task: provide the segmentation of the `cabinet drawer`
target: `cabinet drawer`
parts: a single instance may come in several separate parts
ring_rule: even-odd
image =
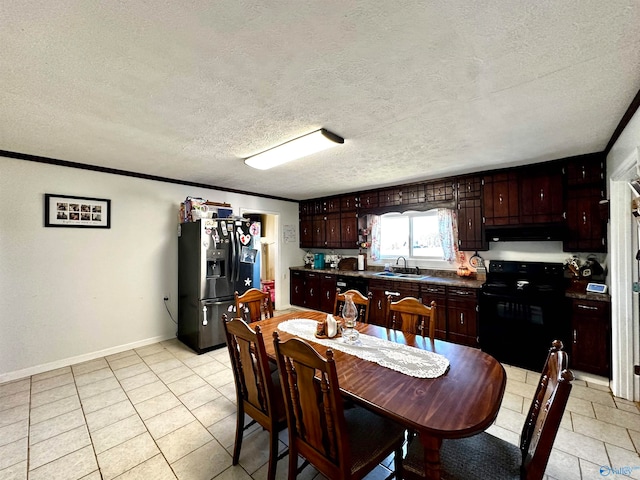
[[[600,317],[604,321],[608,321],[609,304],[605,302],[586,300],[573,300],[572,305],[573,314],[578,322],[581,316]]]

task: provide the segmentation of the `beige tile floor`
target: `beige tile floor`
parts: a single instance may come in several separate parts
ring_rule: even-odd
[[[235,391],[226,347],[198,356],[177,339],[163,342],[36,375],[0,385],[0,480],[58,480],[139,479],[222,480],[265,479],[268,456],[268,435],[258,427],[246,432],[239,466],[232,467],[231,462],[235,423]],[[549,479],[602,479],[601,468],[615,468],[607,476],[621,479],[626,472],[633,478],[640,478],[640,412],[636,404],[612,396],[608,388],[576,380],[546,473]],[[515,443],[518,438],[539,374],[507,366],[508,382],[501,410],[489,432]],[[383,479],[389,471],[382,464],[367,479]],[[308,466],[299,477],[305,479],[324,478]],[[287,478],[287,460],[278,463],[278,478]]]

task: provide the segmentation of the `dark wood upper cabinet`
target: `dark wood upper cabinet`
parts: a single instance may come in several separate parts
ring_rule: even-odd
[[[340,204],[342,212],[349,212],[356,211],[359,205],[358,199],[358,195],[353,194],[349,195],[345,195],[340,198]]]
[[[519,223],[518,178],[516,172],[510,172],[506,173],[499,173],[485,176],[483,190],[485,221],[486,225],[496,226],[499,225],[515,225]]]
[[[485,240],[482,218],[482,212],[481,199],[460,200],[458,206],[458,243],[459,249],[467,251],[472,250],[487,250],[488,246]]]
[[[450,201],[454,199],[454,181],[436,181],[434,182],[428,182],[425,186],[425,196],[426,202],[434,203]]]
[[[600,200],[604,199],[603,191],[597,187],[586,187],[588,188],[569,189],[567,193],[567,208],[566,212],[567,238],[563,244],[563,250],[573,252],[607,252],[606,233],[607,218],[603,218]]]
[[[395,206],[401,204],[402,190],[399,188],[390,188],[379,191],[379,206]]]
[[[305,216],[300,218],[300,247],[305,248],[309,248],[314,246],[313,241],[313,216]]]
[[[341,248],[341,230],[340,213],[330,213],[325,216],[325,246],[328,248]]]
[[[369,192],[361,193],[360,196],[359,207],[365,209],[375,208],[379,206],[379,198],[378,191],[371,191]]]
[[[563,162],[566,182],[565,191],[567,237],[563,243],[563,250],[573,252],[607,252],[607,233],[608,209],[600,203],[606,199],[605,159],[603,154],[592,154],[569,158]]]
[[[607,252],[606,238],[608,214],[601,201],[606,200],[605,159],[602,153],[579,156],[527,166],[409,184],[300,202],[300,248],[358,248],[358,219],[363,219],[368,214],[380,215],[388,212],[425,211],[435,208],[452,208],[458,211],[458,243],[461,250],[487,250],[489,246],[487,239],[507,239],[506,235],[524,231],[529,235],[538,235],[541,228],[549,228],[556,238],[562,238],[564,251],[583,252]],[[499,230],[502,235],[494,235]]]
[[[602,154],[591,154],[571,158],[566,161],[565,169],[566,173],[567,183],[568,187],[574,187],[592,185],[601,185],[605,180],[605,159]]]
[[[553,223],[562,222],[564,209],[563,200],[563,184],[562,169],[560,165],[556,164],[537,168],[526,169],[519,172],[520,189],[519,208],[519,223],[523,224],[544,223]]]
[[[410,205],[414,205],[425,202],[425,185],[423,182],[418,184],[414,184],[408,185],[402,188],[402,192],[401,199],[402,204]]]
[[[463,177],[459,178],[457,182],[458,190],[458,200],[477,199],[481,198],[482,192],[482,177],[478,176],[471,176],[469,177]]]
[[[341,214],[340,221],[341,235],[340,244],[340,248],[357,248],[358,242],[358,218],[356,212],[346,212]]]

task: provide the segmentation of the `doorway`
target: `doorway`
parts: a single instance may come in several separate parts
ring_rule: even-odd
[[[274,280],[279,278],[279,260],[278,229],[279,215],[275,213],[256,210],[257,209],[242,209],[241,215],[249,218],[255,222],[260,222],[259,272],[260,285],[254,282],[255,287],[264,291],[267,287],[272,295],[272,300],[275,309],[279,304],[280,295],[278,293],[281,286]]]
[[[629,181],[634,180],[639,176],[636,168],[640,159],[637,152],[623,162],[620,166],[610,177],[609,189],[611,210],[609,231],[610,239],[609,245],[615,246],[610,251],[611,277],[610,281],[612,310],[612,375],[611,388],[614,395],[630,400],[640,401],[640,377],[634,374],[634,365],[640,364],[640,321],[638,293],[633,291],[633,283],[639,280],[636,256],[638,249],[638,223],[633,219],[631,208],[632,191],[629,187]]]

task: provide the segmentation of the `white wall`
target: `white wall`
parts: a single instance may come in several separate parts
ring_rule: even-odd
[[[186,196],[191,195],[231,204],[236,215],[242,208],[278,212],[280,253],[276,284],[280,308],[289,306],[289,266],[301,264],[302,254],[297,242],[287,243],[282,242],[282,225],[298,225],[298,203],[108,174],[0,157],[0,382],[174,336],[177,331],[163,304],[163,296],[169,296],[169,309],[177,321],[177,207]],[[84,196],[111,199],[111,229],[44,228],[44,193]]]

